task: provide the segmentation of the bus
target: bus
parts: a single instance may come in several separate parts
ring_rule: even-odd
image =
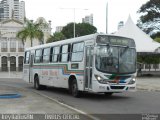
[[[113,93],[117,93],[127,91],[136,91],[136,47],[135,43],[133,39],[120,36],[111,35],[95,33],[97,34],[93,34],[64,40],[36,46],[29,48],[25,50],[23,69],[23,79],[28,82],[33,84],[34,88],[38,90],[43,89],[47,86],[51,86],[61,88],[67,88],[74,97],[79,97],[80,93],[84,92],[99,93],[104,93],[104,95],[112,95]]]

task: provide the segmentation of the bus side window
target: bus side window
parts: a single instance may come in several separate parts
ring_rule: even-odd
[[[78,43],[74,43],[72,46],[72,50],[71,61],[75,62],[79,62],[83,60],[84,47],[84,43],[82,42]]]
[[[43,49],[42,60],[43,63],[48,63],[49,61],[50,52],[50,48],[45,48]]]
[[[25,52],[24,64],[29,64],[30,60],[29,61],[30,56],[29,58],[30,55],[30,52],[28,51]]]
[[[58,62],[59,53],[60,51],[59,46],[55,46],[57,47],[52,47],[51,50],[50,62]]]
[[[61,57],[60,61],[63,62],[67,62],[68,60],[68,51],[69,45],[62,45],[61,50]]]
[[[40,63],[42,58],[42,50],[41,49],[37,49],[35,52],[35,57],[34,62],[36,63]]]

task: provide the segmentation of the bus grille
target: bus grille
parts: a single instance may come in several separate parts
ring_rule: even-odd
[[[111,89],[124,89],[125,86],[111,86]]]

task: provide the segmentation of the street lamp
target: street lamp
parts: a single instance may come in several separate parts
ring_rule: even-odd
[[[73,10],[74,16],[73,31],[73,35],[75,39],[75,10],[79,9],[84,10],[89,10],[87,9],[75,8],[59,8],[62,9],[69,9]]]

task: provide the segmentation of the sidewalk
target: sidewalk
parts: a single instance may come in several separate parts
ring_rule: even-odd
[[[154,91],[160,91],[160,77],[137,77],[137,90],[141,90]]]
[[[66,105],[55,100],[40,94],[41,93],[36,92],[30,84],[28,84],[20,78],[0,78],[0,95],[15,94],[20,94],[21,96],[20,98],[16,98],[6,99],[0,98],[0,114],[4,114],[24,115],[29,115],[34,116],[34,120],[44,120],[44,119],[48,120],[53,119],[57,119],[57,117],[63,120],[64,119],[73,120],[71,119],[78,120],[91,120],[92,118],[92,116],[88,115],[86,115],[87,113],[77,110],[74,108]],[[15,117],[13,116],[8,116],[11,117]],[[1,120],[2,119],[1,116],[0,119]]]
[[[22,78],[22,76],[23,72],[0,72],[0,78]]]
[[[5,85],[1,84],[3,85],[0,85],[0,95],[7,94],[17,94],[23,95],[20,98],[4,99],[1,98],[0,101],[0,113],[3,114],[38,114],[53,114],[51,113],[58,114],[77,114],[76,112],[71,110],[72,109],[65,108],[65,107],[58,104],[50,100],[35,93],[24,89],[10,86]]]

